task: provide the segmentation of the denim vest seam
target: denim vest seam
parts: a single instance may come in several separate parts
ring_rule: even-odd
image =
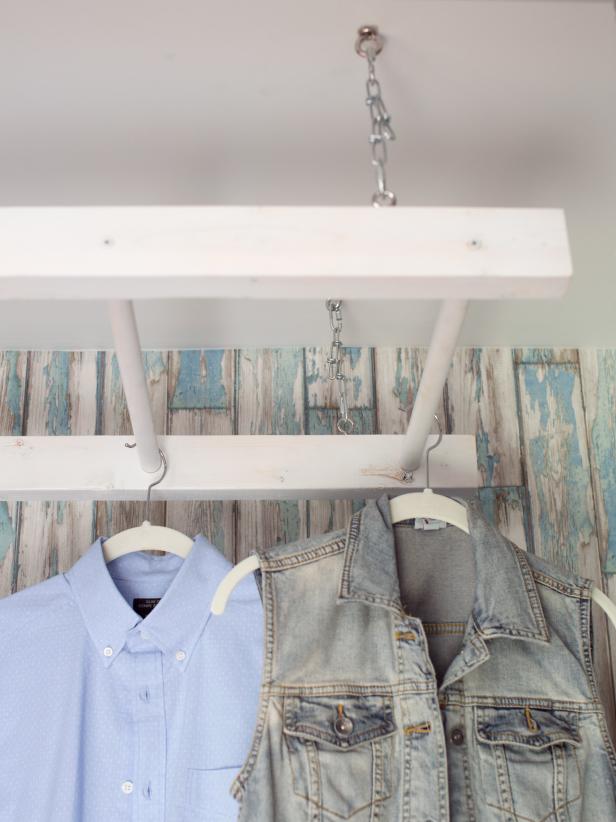
[[[349,524],[346,541],[344,562],[341,577],[339,591],[339,596],[346,598],[351,596],[350,587],[350,578],[351,570],[354,558],[359,542],[359,537],[362,513],[363,509],[352,515]]]
[[[533,570],[528,562],[524,552],[515,544],[508,541],[509,545],[513,548],[513,553],[515,557],[524,581],[530,607],[541,637],[547,641],[550,639],[550,634],[534,579]],[[532,633],[526,632],[521,629],[519,636],[532,636]]]
[[[587,584],[590,580],[580,580],[584,585],[576,585],[563,582],[536,569],[532,569],[533,575],[537,583],[572,598],[583,599],[587,597],[592,588]]]
[[[271,700],[274,663],[275,621],[275,601],[272,580],[268,573],[264,573],[262,577],[265,632],[265,654],[263,670],[263,679],[260,691],[258,716],[251,746],[247,757],[230,788],[230,793],[240,804],[248,781],[255,767],[265,728]]]
[[[329,540],[318,546],[310,548],[282,557],[269,559],[265,556],[260,557],[260,565],[262,570],[273,572],[284,570],[297,567],[317,561],[325,557],[338,554],[344,552],[344,537],[339,537],[334,540]]]
[[[562,700],[521,696],[517,697],[500,697],[487,694],[463,696],[448,695],[446,704],[460,707],[495,708],[503,708],[522,709],[528,707],[540,710],[559,710],[592,715],[599,712],[601,708],[600,704],[593,702],[578,702],[570,700]]]

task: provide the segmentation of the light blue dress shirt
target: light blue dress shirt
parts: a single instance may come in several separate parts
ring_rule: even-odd
[[[238,807],[228,791],[233,778],[247,757],[256,722],[263,655],[262,605],[253,575],[243,581],[235,590],[222,617],[210,615],[209,607],[215,589],[232,565],[202,536],[197,537],[186,560],[171,554],[130,553],[105,564],[100,538],[68,572],[0,600],[0,821],[7,822],[213,822],[237,820]],[[161,599],[143,619],[132,609],[134,599]]]

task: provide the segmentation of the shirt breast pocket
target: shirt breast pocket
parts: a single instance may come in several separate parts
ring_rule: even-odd
[[[214,769],[205,769],[189,768],[187,781],[186,796],[187,805],[190,811],[189,819],[194,820],[202,819],[214,822],[236,822],[239,812],[239,805],[229,792],[232,781],[240,770],[240,766]]]
[[[384,697],[354,696],[333,696],[286,697],[284,701],[284,735],[288,752],[294,792],[313,808],[319,808],[322,815],[318,819],[339,821],[353,818],[353,822],[363,822],[374,818],[373,809],[391,795],[392,736],[395,732],[391,705]]]
[[[564,810],[581,798],[581,780],[576,750],[581,744],[576,713],[531,706],[504,708],[481,707],[475,708],[475,724],[482,784],[486,803],[503,814],[502,819],[518,819],[530,822],[563,818]]]

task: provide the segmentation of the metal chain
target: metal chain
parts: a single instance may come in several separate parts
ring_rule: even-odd
[[[373,207],[396,206],[396,195],[388,189],[386,179],[387,143],[395,139],[395,134],[390,123],[390,116],[382,97],[381,87],[375,73],[375,60],[383,45],[383,38],[379,35],[377,26],[364,26],[359,29],[356,45],[356,52],[366,59],[368,64],[368,77],[366,83],[366,103],[368,107],[371,121],[371,133],[369,139],[371,150],[371,160],[376,172],[377,190],[372,198]],[[342,300],[328,300],[326,304],[333,336],[327,363],[329,380],[338,382],[339,416],[336,427],[340,433],[349,434],[354,430],[354,421],[349,417],[344,368],[344,348],[341,340],[342,322]]]
[[[326,306],[329,313],[330,326],[333,333],[333,337],[327,362],[329,379],[337,382],[340,414],[337,423],[337,428],[340,433],[347,434],[351,433],[354,427],[354,421],[349,417],[346,390],[346,377],[344,373],[344,348],[341,340],[342,324],[342,300],[326,300]]]
[[[394,193],[387,188],[386,177],[387,149],[387,143],[396,139],[395,134],[390,124],[390,115],[382,98],[381,87],[375,72],[375,60],[378,48],[368,39],[363,45],[360,52],[366,59],[368,63],[368,78],[366,82],[366,105],[368,106],[371,120],[371,133],[369,137],[371,148],[371,161],[376,171],[377,190],[372,199],[373,207],[395,206],[397,201]]]

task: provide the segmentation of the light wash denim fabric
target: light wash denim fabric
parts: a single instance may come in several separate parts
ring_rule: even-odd
[[[412,522],[392,527],[386,495],[354,514],[347,530],[259,552],[266,631],[265,660],[259,714],[251,750],[231,789],[241,804],[239,822],[609,822],[616,819],[616,759],[597,692],[591,659],[591,581],[564,573],[513,545],[485,520],[476,502],[467,503],[471,535],[451,527],[430,531],[415,530]]]

